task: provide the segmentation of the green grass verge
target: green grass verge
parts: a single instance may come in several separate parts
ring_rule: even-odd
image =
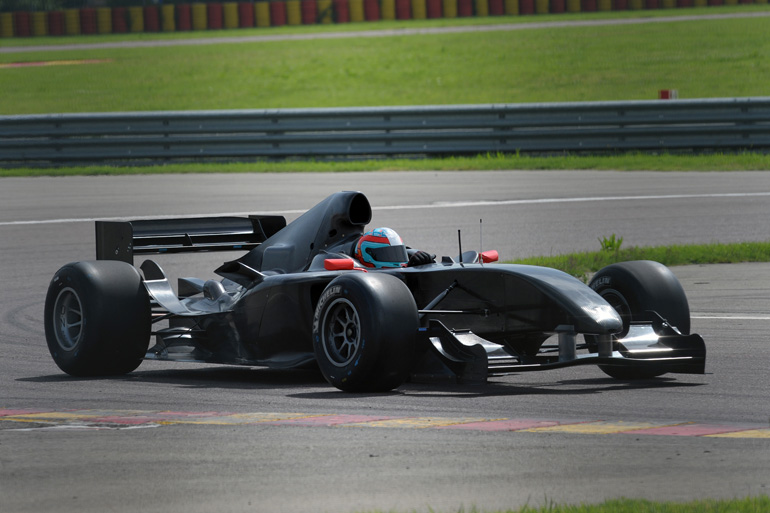
[[[764,513],[770,510],[770,497],[763,495],[761,496],[727,500],[703,500],[688,502],[657,502],[645,500],[625,499],[611,500],[595,505],[559,505],[551,504],[538,508],[526,506],[518,509],[499,510],[494,513]],[[479,510],[474,508],[467,511],[463,509],[458,510],[458,513],[481,513],[487,510]]]
[[[552,256],[535,257],[517,260],[512,263],[550,267],[558,269],[586,281],[591,274],[606,266],[616,262],[636,260],[653,260],[668,266],[678,266],[682,265],[751,262],[765,262],[770,260],[770,242],[744,242],[729,244],[716,243],[700,245],[678,245],[655,247],[632,247],[621,250],[618,243],[615,248],[604,249],[596,252],[586,252]]]
[[[681,98],[760,96],[767,93],[767,78],[770,74],[770,38],[766,37],[768,18],[762,17],[734,19],[716,19],[661,23],[402,36],[377,38],[335,39],[145,48],[88,49],[0,55],[0,62],[90,59],[108,61],[96,64],[0,68],[0,114],[72,112],[131,111],[460,104],[654,99],[659,89],[678,89]],[[542,19],[568,21],[569,15],[543,17]],[[392,26],[412,27],[411,21]],[[718,8],[702,10],[714,15]]]
[[[580,156],[576,155],[540,157],[520,155],[483,155],[475,157],[463,157],[411,159],[338,161],[271,161],[240,163],[195,163],[137,166],[94,166],[47,168],[0,168],[0,177],[102,175],[147,174],[222,173],[262,173],[396,171],[480,171],[503,170],[586,170],[631,171],[637,170],[656,171],[757,171],[770,170],[770,154],[748,153],[699,155],[653,154],[632,153],[620,155],[600,156]]]

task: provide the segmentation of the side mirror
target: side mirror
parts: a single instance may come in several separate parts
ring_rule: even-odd
[[[353,270],[355,266],[355,262],[351,259],[343,258],[341,259],[328,259],[324,260],[324,268],[330,271]]]
[[[499,257],[497,250],[489,250],[481,253],[481,263],[489,263],[498,261]]]

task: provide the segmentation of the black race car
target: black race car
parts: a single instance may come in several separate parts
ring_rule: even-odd
[[[97,260],[65,264],[51,280],[45,304],[45,332],[51,355],[62,371],[75,376],[111,375],[132,372],[145,359],[291,368],[317,364],[330,384],[345,391],[388,391],[411,379],[430,377],[482,383],[488,376],[593,363],[612,376],[621,379],[650,378],[666,373],[704,373],[706,347],[700,335],[690,334],[690,312],[684,290],[671,272],[660,263],[641,261],[613,264],[598,272],[588,284],[551,268],[496,263],[496,252],[469,252],[423,265],[385,269],[366,269],[350,256],[372,215],[368,199],[360,191],[334,193],[288,225],[282,216],[262,216],[108,222],[96,222]],[[215,269],[220,280],[179,279],[176,291],[158,264],[148,259],[138,269],[132,264],[135,254],[214,250],[241,250],[246,254]]]

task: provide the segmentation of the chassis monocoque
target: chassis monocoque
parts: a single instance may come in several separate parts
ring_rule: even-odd
[[[614,264],[598,272],[589,284],[550,268],[495,263],[490,254],[470,252],[420,266],[373,270],[363,268],[348,255],[373,215],[368,199],[361,192],[340,192],[330,196],[288,225],[282,216],[268,216],[103,222],[96,223],[97,260],[67,264],[52,277],[45,304],[45,337],[54,360],[63,371],[76,376],[121,374],[133,371],[145,359],[291,368],[317,364],[330,384],[347,391],[386,391],[397,387],[411,377],[447,377],[463,382],[483,382],[488,376],[593,363],[615,378],[626,379],[655,377],[668,372],[704,373],[705,347],[701,337],[690,333],[689,307],[682,287],[667,267],[649,260]],[[132,261],[137,254],[226,249],[245,251],[244,255],[217,268],[218,280],[180,278],[175,291],[159,264],[147,259],[137,270]]]

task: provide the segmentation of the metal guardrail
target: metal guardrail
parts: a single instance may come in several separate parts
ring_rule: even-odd
[[[403,107],[108,113],[0,116],[0,162],[4,165],[57,165],[79,163],[134,163],[182,160],[245,160],[265,158],[352,158],[383,156],[457,155],[524,152],[570,152],[754,150],[770,150],[770,97],[752,98],[602,102]]]

